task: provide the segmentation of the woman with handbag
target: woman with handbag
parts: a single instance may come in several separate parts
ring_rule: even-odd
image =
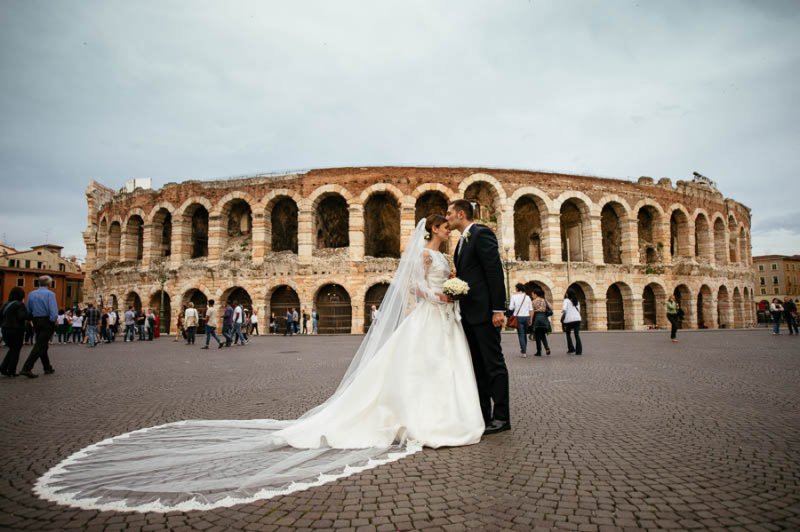
[[[666,307],[667,317],[671,325],[671,333],[670,337],[673,342],[677,342],[676,334],[681,316],[680,315],[682,311],[676,301],[674,295],[670,295],[666,303]]]
[[[545,295],[543,289],[536,286],[533,290],[534,299],[532,304],[533,324],[533,330],[536,343],[536,352],[534,356],[541,356],[541,348],[543,344],[548,356],[552,353],[548,343],[547,334],[550,328],[550,322],[549,318],[552,314],[552,308],[549,302],[545,299]]]
[[[521,352],[521,357],[526,359],[527,342],[528,338],[527,333],[529,326],[532,306],[531,299],[525,292],[523,283],[517,283],[515,287],[517,291],[511,297],[509,308],[510,316],[507,323],[508,327],[516,328],[518,336]]]

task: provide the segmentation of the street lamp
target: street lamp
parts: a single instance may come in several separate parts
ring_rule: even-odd
[[[505,254],[504,255],[503,266],[505,270],[506,276],[506,308],[508,308],[510,304],[510,268],[511,264],[510,257],[510,247],[507,243],[504,247]]]

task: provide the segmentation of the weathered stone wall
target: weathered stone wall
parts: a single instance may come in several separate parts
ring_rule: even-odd
[[[382,167],[322,169],[299,174],[206,182],[168,183],[162,189],[113,194],[94,182],[87,190],[89,217],[84,237],[87,247],[87,296],[125,302],[134,291],[145,306],[159,301],[162,277],[173,315],[198,289],[209,299],[221,300],[236,288],[245,289],[265,328],[275,295],[294,291],[302,308],[324,305],[323,324],[335,314],[340,323],[346,313],[351,332],[363,332],[368,289],[391,279],[397,264],[397,227],[401,252],[419,218],[461,196],[478,203],[482,221],[496,230],[511,282],[536,282],[545,289],[559,312],[563,295],[571,284],[581,289],[589,329],[603,330],[610,326],[641,330],[651,318],[654,298],[657,326],[667,327],[664,300],[672,292],[679,295],[686,314],[685,327],[739,327],[752,325],[753,274],[751,270],[750,209],[722,195],[705,182],[659,180],[643,177],[638,182],[528,171],[452,168]],[[452,250],[458,237],[456,232],[447,247]]]

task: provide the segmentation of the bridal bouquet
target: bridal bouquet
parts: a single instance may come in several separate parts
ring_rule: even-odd
[[[469,284],[458,278],[452,278],[444,282],[442,289],[443,293],[454,300],[460,299],[467,295],[469,291]]]

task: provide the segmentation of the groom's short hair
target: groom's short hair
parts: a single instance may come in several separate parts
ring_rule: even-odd
[[[456,199],[449,204],[453,206],[454,210],[463,212],[466,219],[470,221],[473,220],[474,215],[474,211],[472,203],[465,199]]]

